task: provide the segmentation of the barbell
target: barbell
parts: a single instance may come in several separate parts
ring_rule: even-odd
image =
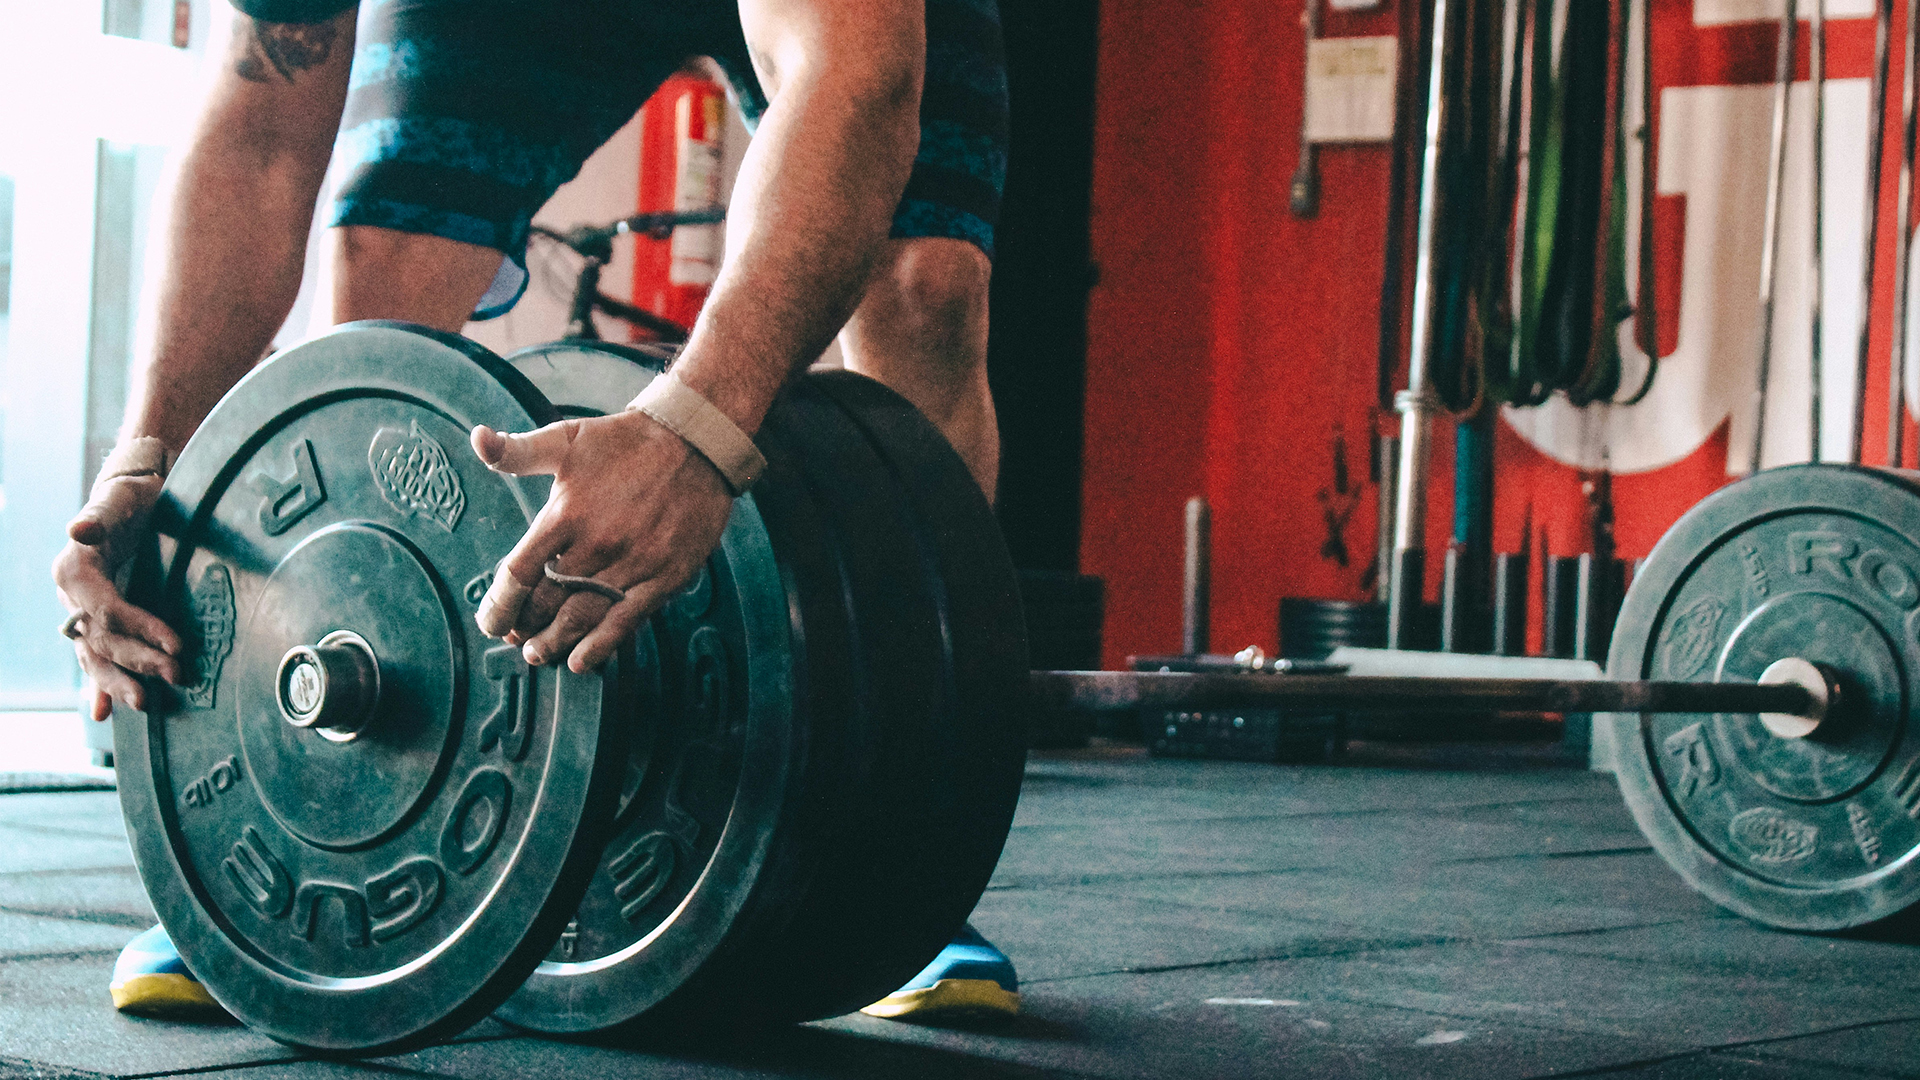
[[[1920,635],[1920,488],[1906,475],[1839,465],[1773,470],[1722,490],[1688,513],[1652,552],[1625,600],[1606,681],[1364,678],[1312,673],[1029,672],[1016,581],[990,507],[939,432],[892,391],[849,372],[811,373],[786,390],[756,437],[770,463],[702,570],[598,673],[531,667],[472,627],[491,575],[546,500],[548,480],[494,475],[460,445],[474,423],[508,431],[621,408],[671,359],[663,350],[569,341],[499,358],[466,340],[400,324],[363,322],[285,351],[261,365],[221,400],[181,455],[155,511],[156,542],[136,560],[129,595],[183,632],[193,683],[151,689],[149,712],[115,711],[116,760],[133,853],[156,909],[190,967],[233,1014],[278,1040],[332,1052],[384,1053],[450,1035],[488,1014],[541,1033],[779,1023],[840,1014],[882,997],[931,959],[983,892],[1008,832],[1022,774],[1026,708],[1485,708],[1638,714],[1618,769],[1628,805],[1660,854],[1706,896],[1769,925],[1827,931],[1884,919],[1920,900],[1920,747],[1907,737],[1908,681]]]
[[[1630,712],[1757,713],[1798,737],[1810,735],[1845,694],[1835,672],[1800,658],[1782,658],[1752,684],[1673,681],[1582,681],[1534,678],[1348,676],[1343,674],[1191,672],[1035,671],[1030,679],[1034,701],[1054,708],[1096,712],[1150,709],[1276,706],[1309,711],[1378,710],[1496,710],[1557,713]]]

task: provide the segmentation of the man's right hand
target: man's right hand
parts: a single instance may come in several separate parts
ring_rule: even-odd
[[[93,720],[107,719],[114,699],[136,710],[145,708],[146,692],[136,675],[156,677],[178,684],[183,676],[181,638],[158,617],[124,600],[115,582],[115,576],[145,538],[150,514],[163,486],[160,474],[109,477],[95,483],[90,501],[68,525],[69,540],[54,561],[53,574],[60,600],[75,617],[69,623],[79,664],[95,688],[91,709]]]

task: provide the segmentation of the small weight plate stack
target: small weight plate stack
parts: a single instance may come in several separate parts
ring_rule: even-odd
[[[623,694],[633,705],[636,740],[621,816],[587,901],[555,950],[499,1015],[520,1026],[558,1034],[639,1026],[660,1030],[800,1021],[847,1012],[885,995],[932,958],[978,900],[1009,828],[1022,760],[1018,699],[1026,668],[1011,570],[984,500],[937,431],[894,394],[854,375],[810,375],[781,399],[757,435],[770,466],[751,494],[739,500],[722,549],[708,565],[714,600],[675,600],[637,640]],[[791,656],[778,709],[753,682],[776,657],[770,649],[733,653],[725,676],[746,708],[729,713],[728,740],[689,737],[691,727],[714,728],[686,705],[696,667],[676,664],[688,604],[710,611],[719,606],[779,610]],[[663,364],[660,354],[600,343],[559,343],[516,354],[512,361],[575,416],[613,411],[632,398]],[[702,743],[727,747],[694,772],[678,762]],[[899,443],[904,470],[877,449],[881,437]],[[697,803],[710,811],[675,814]]]

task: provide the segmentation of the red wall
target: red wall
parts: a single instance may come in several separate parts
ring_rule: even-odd
[[[1304,57],[1299,0],[1107,0],[1102,12],[1092,242],[1100,279],[1090,298],[1082,568],[1108,581],[1105,663],[1117,667],[1127,654],[1174,651],[1180,645],[1181,507],[1193,493],[1209,497],[1214,517],[1213,645],[1218,652],[1251,643],[1276,648],[1276,603],[1282,595],[1363,599],[1362,575],[1373,554],[1375,513],[1367,444],[1375,425],[1375,362],[1389,164],[1386,146],[1321,149],[1321,208],[1315,220],[1297,221],[1287,209],[1287,185],[1297,163]],[[1533,549],[1568,555],[1586,549],[1587,522],[1580,474],[1537,453],[1503,423],[1497,449],[1496,548],[1516,551],[1527,513],[1542,532]],[[1768,81],[1774,35],[1771,23],[1693,28],[1691,0],[1654,0],[1656,86]],[[1673,467],[1614,480],[1620,554],[1642,556],[1676,516],[1725,480],[1725,427],[1701,448]],[[1350,566],[1321,557],[1326,530],[1318,494],[1332,487],[1332,442],[1343,431],[1350,468],[1364,495],[1344,531]],[[1884,167],[1872,402],[1884,401],[1898,94]],[[1451,426],[1438,428],[1429,499],[1429,595],[1436,593],[1440,546],[1451,532]],[[1830,22],[1829,77],[1864,77],[1872,48],[1870,21]],[[1673,312],[1684,199],[1664,197],[1656,213],[1664,312]],[[1374,12],[1325,16],[1327,37],[1395,33],[1396,0]],[[1884,424],[1870,407],[1865,445],[1884,445]],[[1664,351],[1673,347],[1670,318],[1663,323]]]

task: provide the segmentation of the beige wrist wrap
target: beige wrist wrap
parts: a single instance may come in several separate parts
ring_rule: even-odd
[[[165,444],[155,436],[141,436],[117,445],[103,463],[96,484],[122,477],[156,476],[164,480],[168,471],[168,454]]]
[[[645,414],[675,433],[714,465],[736,497],[745,493],[765,470],[767,462],[753,442],[733,421],[696,391],[682,383],[671,371],[655,378],[628,406]]]

